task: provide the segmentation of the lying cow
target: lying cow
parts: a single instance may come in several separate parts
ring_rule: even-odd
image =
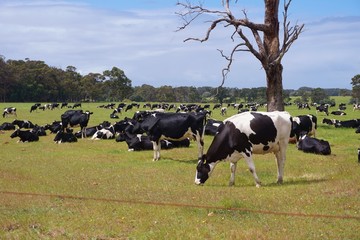
[[[230,162],[231,174],[229,185],[234,185],[235,181],[235,173],[238,160],[242,157],[244,157],[253,176],[257,187],[262,185],[256,173],[254,163],[252,157],[253,154],[263,154],[273,152],[277,158],[278,179],[278,183],[283,183],[283,174],[286,156],[286,151],[288,144],[290,135],[294,135],[291,131],[292,127],[292,118],[288,112],[275,112],[246,112],[235,115],[225,120],[223,124],[219,127],[218,132],[215,136],[206,154],[202,155],[198,162],[195,180],[195,184],[204,184],[211,174],[217,163],[223,160],[227,160]]]
[[[93,135],[91,139],[91,140],[108,139],[113,139],[115,136],[114,132],[109,129],[103,128],[101,129],[96,131]]]
[[[333,115],[342,116],[347,114],[343,111],[339,110],[335,111],[332,111],[331,114]]]
[[[11,123],[7,122],[5,122],[0,125],[0,130],[15,130],[15,125]]]
[[[56,135],[54,139],[54,142],[59,144],[62,143],[69,142],[69,143],[73,142],[77,142],[78,141],[76,136],[73,134],[73,130],[68,128],[64,129],[66,130],[61,129]]]
[[[205,127],[205,135],[209,135],[213,136],[217,133],[218,129],[218,128],[223,122],[218,120],[210,119],[208,119],[206,124]]]
[[[39,140],[39,136],[29,130],[23,130],[17,129],[9,136],[12,138],[18,137],[20,138],[18,142],[32,142],[37,141]]]
[[[307,153],[312,153],[324,155],[330,155],[331,153],[331,148],[329,142],[324,140],[311,137],[307,136],[307,134],[303,134],[299,139],[299,141],[297,146],[298,150],[301,150]]]
[[[353,120],[338,121],[334,124],[336,128],[341,128],[339,127],[348,128],[356,128],[360,126],[360,119],[351,119]]]
[[[120,133],[116,139],[117,142],[121,142],[125,141],[127,143],[128,147],[128,151],[134,151],[149,150],[153,150],[153,144],[149,137],[141,134],[136,134],[132,133],[133,127],[131,124],[124,132]],[[163,149],[169,149],[173,148],[173,145],[168,141],[161,140],[160,142],[162,150]]]
[[[15,120],[11,123],[15,125],[16,125],[20,128],[31,129],[29,128],[34,128],[35,126],[31,121],[25,120]]]

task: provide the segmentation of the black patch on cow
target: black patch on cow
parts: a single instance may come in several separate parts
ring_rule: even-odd
[[[265,151],[269,150],[270,147],[266,145],[266,146],[263,147],[263,151]]]
[[[255,118],[250,121],[250,128],[256,133],[254,134],[250,134],[249,137],[250,141],[255,145],[259,144],[268,145],[269,142],[275,142],[275,141],[277,134],[277,130],[272,119],[268,116],[262,114],[256,113],[251,113],[254,117]],[[260,133],[262,134],[257,134]]]
[[[219,126],[218,133],[215,137],[208,150],[207,159],[206,159],[208,163],[215,162],[226,158],[232,154],[236,149],[236,151],[245,153],[249,157],[251,153],[252,144],[249,141],[247,135],[239,130],[235,126],[232,122],[227,122]],[[208,157],[211,156],[211,159]]]

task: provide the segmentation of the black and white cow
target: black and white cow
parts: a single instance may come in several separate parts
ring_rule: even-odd
[[[92,140],[107,139],[111,139],[115,138],[115,135],[113,127],[112,129],[107,128],[103,128],[98,130],[93,134],[93,135],[91,139]]]
[[[5,122],[0,125],[0,130],[15,130],[15,125],[11,123],[7,122]]]
[[[133,134],[128,131],[119,134],[117,138],[116,139],[117,142],[121,142],[124,141],[127,143],[128,147],[128,151],[133,151],[152,150],[153,148],[153,144],[149,137],[141,134]],[[173,144],[170,142],[166,140],[160,140],[161,148],[164,149],[169,149],[173,148]]]
[[[209,135],[213,136],[217,133],[218,129],[218,128],[223,122],[223,121],[212,119],[208,119],[205,126],[205,135]]]
[[[30,109],[30,113],[37,110],[38,108],[39,106],[40,108],[40,104],[39,103],[35,103],[37,104],[32,105]]]
[[[36,125],[30,130],[33,134],[34,133],[39,136],[45,136],[47,135],[45,129],[45,127],[37,125]]]
[[[18,137],[20,138],[18,142],[32,142],[37,141],[39,140],[39,136],[29,130],[23,130],[17,129],[9,136],[12,138]]]
[[[62,127],[61,121],[53,121],[52,124],[47,124],[44,126],[45,130],[50,130],[50,133],[54,133],[54,134],[58,132]]]
[[[26,120],[15,120],[11,123],[15,125],[16,125],[20,128],[23,128],[27,129],[34,128],[35,125],[30,121]]]
[[[292,118],[288,112],[246,112],[238,114],[226,119],[223,124],[219,127],[218,132],[215,136],[207,152],[200,158],[197,166],[197,170],[195,178],[195,184],[204,184],[211,174],[218,163],[223,160],[227,160],[230,162],[231,174],[229,185],[234,185],[235,181],[235,175],[237,163],[240,158],[244,157],[253,176],[257,187],[262,185],[256,173],[254,163],[252,158],[253,154],[264,154],[272,152],[276,155],[278,174],[278,183],[283,183],[283,174],[286,157],[286,151],[288,144],[290,135],[292,135]]]
[[[61,115],[62,127],[63,130],[68,127],[69,124],[72,127],[79,125],[80,125],[81,130],[81,134],[82,138],[86,137],[85,135],[87,126],[90,118],[90,115],[94,113],[92,112],[87,111],[83,112],[82,110],[69,110],[67,111]]]
[[[359,147],[357,151],[358,155],[358,163],[360,163],[360,149]]]
[[[311,114],[307,114],[309,115],[301,115],[293,117],[292,130],[296,137],[296,140],[298,140],[301,132],[306,132],[306,134],[315,136],[317,127],[317,117]]]
[[[352,120],[336,121],[336,123],[334,124],[336,128],[342,128],[340,127],[347,128],[356,128],[360,126],[360,119],[352,119]]]
[[[59,144],[62,143],[69,142],[69,143],[73,142],[77,142],[77,137],[73,134],[73,130],[68,128],[64,129],[66,130],[60,129],[59,132],[55,135],[54,142]]]
[[[332,119],[324,118],[322,122],[322,123],[330,125],[334,125],[335,123],[339,121],[340,120]]]
[[[3,114],[3,118],[9,115],[13,115],[17,117],[16,108],[14,107],[7,107],[5,108],[4,109]]]
[[[155,161],[160,159],[160,140],[165,139],[175,141],[179,141],[183,140],[187,138],[194,140],[196,140],[198,148],[198,157],[201,157],[203,154],[204,138],[204,134],[206,121],[206,113],[159,113],[143,112],[143,114],[137,113],[139,114],[135,116],[139,119],[135,119],[140,122],[140,128],[146,132],[150,139],[153,143],[154,155],[153,160]]]
[[[340,116],[346,115],[347,114],[343,111],[339,110],[335,111],[333,111],[329,114]]]
[[[313,153],[323,155],[330,155],[331,153],[331,148],[329,142],[324,140],[311,137],[307,136],[307,134],[306,133],[302,133],[299,139],[297,146],[298,150],[302,150],[304,152],[309,153]]]
[[[323,104],[321,105],[316,107],[316,114],[318,114],[318,112],[322,112],[326,113],[327,117],[329,115],[328,106],[327,104]]]

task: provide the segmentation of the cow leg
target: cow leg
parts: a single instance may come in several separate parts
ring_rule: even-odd
[[[253,175],[256,185],[256,187],[260,187],[261,185],[261,183],[256,173],[255,167],[252,157],[252,155],[249,156],[249,157],[245,155],[244,157],[248,165],[250,171]]]
[[[160,159],[160,150],[161,148],[160,141],[152,141],[153,143],[154,156],[153,161],[156,161]]]
[[[197,133],[195,137],[197,143],[198,149],[198,159],[201,159],[203,155],[204,144],[204,140],[201,136],[199,132],[197,130]]]
[[[231,174],[229,184],[229,186],[233,186],[235,183],[235,175],[237,166],[237,162],[230,162],[230,166]]]
[[[275,153],[277,165],[278,171],[277,182],[278,184],[282,184],[283,182],[283,178],[284,168],[286,157],[286,151],[281,149],[276,153]]]

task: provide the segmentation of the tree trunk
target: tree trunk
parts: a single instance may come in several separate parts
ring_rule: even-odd
[[[281,64],[280,63],[278,64],[274,64],[265,69],[266,73],[267,87],[266,96],[267,94],[267,111],[284,111],[283,95],[282,94],[283,90],[282,79],[282,74],[283,68]]]

